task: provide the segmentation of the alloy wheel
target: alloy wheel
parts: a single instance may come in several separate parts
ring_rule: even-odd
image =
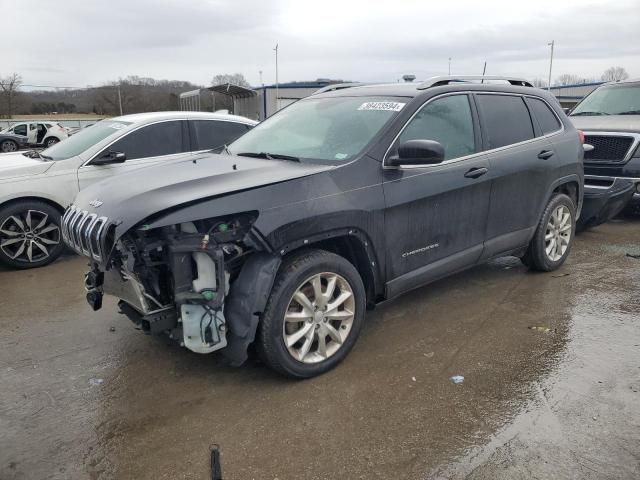
[[[325,272],[311,276],[296,289],[289,303],[284,317],[283,328],[283,333],[285,344],[290,355],[298,361],[308,364],[321,362],[333,356],[343,345],[352,329],[355,313],[355,298],[352,288],[344,278],[336,273]]]
[[[17,145],[12,141],[6,141],[1,143],[1,150],[3,153],[7,153],[17,151]]]
[[[548,258],[555,262],[560,260],[564,255],[569,247],[573,228],[573,223],[571,213],[568,207],[564,205],[558,205],[554,210],[548,221],[545,233],[545,252]]]
[[[61,240],[59,226],[49,220],[49,215],[41,211],[35,210],[28,210],[20,214],[12,215],[6,218],[0,226],[0,248],[4,254],[14,261],[29,263],[39,262],[48,258],[50,254],[49,249],[59,244]]]

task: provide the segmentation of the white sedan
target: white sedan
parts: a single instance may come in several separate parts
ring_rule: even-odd
[[[94,182],[110,176],[200,152],[224,147],[258,123],[247,118],[232,115],[198,112],[156,112],[129,115],[104,120],[39,153],[32,152],[0,154],[0,263],[15,268],[31,268],[46,265],[59,256],[64,248],[61,239],[60,224],[61,214],[81,189]]]

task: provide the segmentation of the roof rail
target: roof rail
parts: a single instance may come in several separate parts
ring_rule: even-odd
[[[462,83],[477,80],[481,81],[488,80],[499,80],[508,82],[512,85],[519,86],[534,87],[531,83],[525,79],[509,77],[499,76],[466,75],[461,75],[459,76],[436,76],[420,83],[416,89],[421,90],[432,87],[445,85],[458,82]]]
[[[317,90],[310,95],[314,95],[331,91],[341,90],[342,89],[355,87],[364,85],[364,83],[358,82],[348,82],[346,83],[337,83],[328,85]]]

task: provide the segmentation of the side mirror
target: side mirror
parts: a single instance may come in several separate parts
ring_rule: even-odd
[[[126,161],[126,154],[122,152],[107,151],[91,162],[92,165],[106,165],[111,164],[122,163]]]
[[[398,147],[398,154],[388,159],[387,163],[392,166],[411,165],[432,165],[442,163],[445,157],[445,151],[443,146],[439,142],[431,140],[424,140],[418,139],[416,140],[410,140],[403,143]]]

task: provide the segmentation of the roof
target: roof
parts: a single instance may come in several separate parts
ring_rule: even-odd
[[[118,120],[127,122],[144,123],[153,121],[177,119],[193,119],[216,120],[243,123],[253,125],[259,123],[246,117],[227,114],[203,112],[179,111],[164,111],[162,112],[149,112],[126,115],[109,119],[110,120]]]
[[[251,88],[233,84],[228,83],[217,85],[207,88],[207,90],[232,96],[238,98],[257,96],[257,92]]]
[[[596,86],[604,84],[605,82],[600,81],[598,82],[590,82],[573,84],[565,85],[554,85],[550,87],[551,90],[558,89],[574,88],[579,87]]]

